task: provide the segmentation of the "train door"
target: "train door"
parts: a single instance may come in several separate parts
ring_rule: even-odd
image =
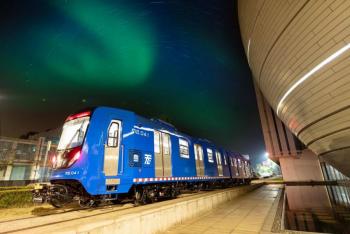
[[[112,120],[108,128],[107,133],[107,141],[105,145],[104,156],[104,167],[103,169],[105,176],[116,176],[118,173],[118,165],[119,161],[120,145],[121,125],[121,121],[117,120]]]
[[[218,173],[219,176],[223,176],[223,174],[222,161],[220,152],[216,151],[216,159],[217,163]]]
[[[237,178],[240,174],[239,167],[238,168],[237,158],[234,158],[234,165],[235,171],[235,175]]]
[[[244,161],[245,175],[245,177],[249,177],[250,176],[248,162],[246,161]]]
[[[166,133],[162,133],[163,151],[164,172],[164,176],[166,177],[170,177],[172,176],[172,172],[171,155],[171,146],[170,135]]]
[[[240,177],[244,176],[242,174],[242,168],[241,161],[238,157],[237,162],[237,166],[238,176]]]
[[[235,177],[235,173],[233,159],[230,155],[229,157],[230,168],[231,176],[234,177]]]
[[[171,154],[171,146],[170,135],[166,133],[163,133],[159,131],[154,131],[154,141],[155,163],[155,176],[157,177],[172,176]]]
[[[196,163],[196,168],[197,176],[204,176],[204,168],[203,153],[203,149],[200,145],[196,144],[194,144],[195,159]]]

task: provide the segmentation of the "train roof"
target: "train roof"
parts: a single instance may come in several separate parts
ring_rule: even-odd
[[[98,106],[96,107],[88,108],[92,111],[104,109],[108,111],[112,111],[112,110],[120,112],[124,114],[125,114],[136,117],[137,120],[138,118],[138,123],[135,124],[141,124],[141,126],[144,124],[148,125],[153,128],[161,130],[165,130],[169,132],[171,132],[179,136],[179,137],[183,137],[189,139],[190,139],[195,142],[203,143],[208,145],[215,146],[217,149],[225,151],[232,155],[232,154],[237,157],[237,156],[245,160],[249,160],[245,158],[238,152],[227,150],[226,149],[215,144],[211,141],[207,139],[195,137],[193,137],[181,132],[179,132],[175,126],[163,120],[154,118],[146,118],[132,111],[114,107],[102,106]]]

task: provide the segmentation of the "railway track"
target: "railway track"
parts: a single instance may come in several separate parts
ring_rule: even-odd
[[[130,209],[134,207],[132,206],[128,207],[115,207],[100,209],[95,209],[93,214],[86,213],[93,209],[84,209],[84,212],[80,212],[75,215],[71,215],[66,218],[61,216],[67,213],[77,212],[82,210],[74,210],[67,212],[63,212],[61,213],[42,216],[33,217],[29,217],[21,219],[18,219],[7,221],[0,223],[0,233],[8,233],[25,232],[29,232],[34,229],[52,225],[64,223],[70,221],[88,218],[101,215],[115,212]],[[57,219],[59,221],[53,221]]]

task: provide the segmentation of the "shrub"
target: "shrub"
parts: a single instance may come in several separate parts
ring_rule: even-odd
[[[14,186],[4,187],[0,187],[0,193],[1,191],[10,190],[19,190],[26,189],[24,190],[33,189],[34,187],[34,185],[30,184],[32,185],[22,186]]]
[[[32,193],[31,189],[15,189],[13,190],[6,190],[0,191],[0,208],[21,207],[25,207],[33,205],[32,200]]]

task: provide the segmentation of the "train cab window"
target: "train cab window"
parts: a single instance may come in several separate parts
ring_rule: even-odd
[[[154,134],[154,149],[155,153],[160,153],[160,132],[155,131]]]
[[[189,158],[189,145],[188,141],[185,140],[180,138],[179,141],[180,156],[184,158]]]
[[[108,131],[108,135],[107,146],[110,147],[117,147],[118,145],[119,129],[119,124],[116,122],[112,122],[110,126]]]
[[[207,152],[208,158],[208,162],[213,163],[214,161],[213,157],[213,153],[212,149],[209,149],[208,147]]]

